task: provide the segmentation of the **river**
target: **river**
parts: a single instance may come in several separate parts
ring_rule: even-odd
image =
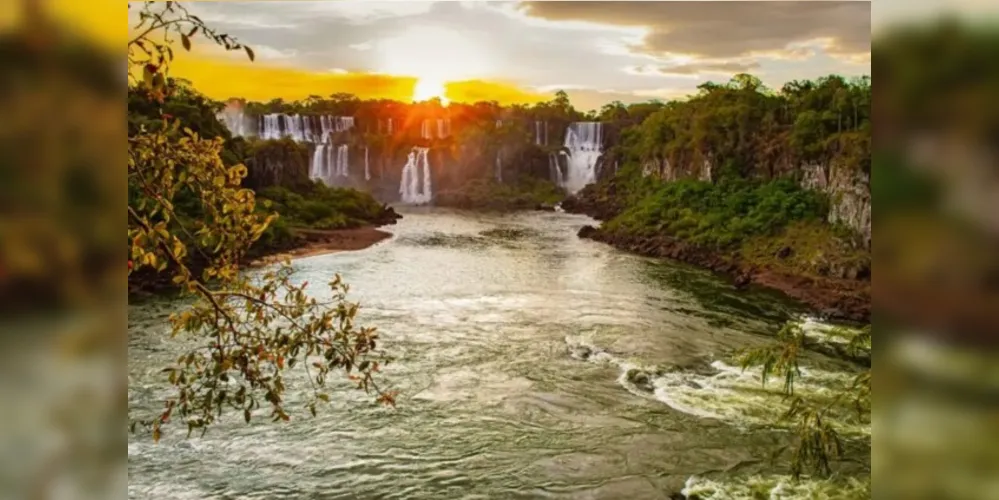
[[[297,409],[290,423],[275,424],[263,419],[247,425],[235,414],[201,436],[186,438],[179,428],[156,444],[145,434],[128,437],[130,498],[404,498],[408,499],[483,498],[668,498],[694,479],[745,484],[781,470],[767,461],[771,451],[788,441],[787,432],[767,425],[783,408],[777,389],[763,390],[754,374],[734,369],[730,357],[736,349],[768,343],[781,323],[802,313],[777,295],[764,291],[738,291],[711,274],[690,267],[626,254],[603,244],[575,237],[577,229],[594,221],[584,216],[542,212],[484,215],[429,208],[406,210],[399,224],[386,228],[394,237],[366,250],[301,258],[293,262],[300,279],[322,284],[338,271],[351,286],[350,299],[361,302],[358,324],[378,327],[383,347],[397,359],[383,371],[384,383],[400,392],[396,409],[374,405],[362,392],[342,392],[313,419],[304,408]],[[134,415],[158,410],[168,390],[161,369],[176,358],[185,341],[169,338],[166,316],[180,305],[162,299],[130,307],[129,316],[129,412]],[[849,375],[837,361],[816,357],[798,386],[818,392]],[[644,387],[625,376],[628,369],[642,369],[651,376]],[[308,386],[299,378],[287,397]]]

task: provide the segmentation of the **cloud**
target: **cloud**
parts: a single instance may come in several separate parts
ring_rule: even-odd
[[[870,51],[871,6],[869,2],[846,1],[710,1],[644,2],[569,1],[557,2],[532,2],[523,2],[521,9],[528,15],[554,21],[599,23],[618,26],[643,27],[648,30],[641,42],[632,45],[632,50],[660,57],[681,54],[714,59],[730,59],[761,53],[775,54],[790,50],[796,43],[819,39],[830,39],[829,51],[841,54],[866,53]]]
[[[742,73],[758,72],[760,64],[754,61],[717,61],[719,62],[695,60],[694,62],[669,65],[661,65],[649,64],[629,67],[624,70],[630,74],[652,76],[684,76],[695,77],[703,75],[731,75]]]

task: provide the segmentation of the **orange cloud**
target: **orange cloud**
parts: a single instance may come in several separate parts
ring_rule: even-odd
[[[501,82],[492,82],[480,80],[468,80],[466,81],[450,82],[445,85],[445,93],[451,101],[461,102],[496,101],[502,104],[511,104],[518,103],[531,104],[549,99],[549,96],[527,91],[515,85]]]
[[[326,96],[340,92],[351,93],[363,98],[405,98],[412,95],[416,79],[386,75],[350,73],[321,73],[292,68],[272,66],[260,63],[238,62],[223,58],[209,58],[196,54],[183,54],[175,60],[170,71],[172,76],[183,78],[191,81],[196,89],[210,97],[217,99],[240,97],[260,101],[266,101],[276,98],[288,100],[300,100],[312,95]]]
[[[266,101],[276,98],[288,100],[300,100],[312,95],[327,96],[340,92],[353,94],[363,99],[380,98],[394,99],[406,102],[411,101],[418,79],[414,77],[369,73],[354,73],[339,71],[317,72],[265,63],[259,60],[254,63],[247,61],[242,53],[222,55],[210,48],[208,53],[179,53],[171,68],[171,76],[190,80],[196,89],[212,98],[221,99],[240,97],[258,101]],[[450,101],[469,102],[494,100],[503,104],[539,102],[548,98],[508,83],[477,80],[446,82],[445,93]]]

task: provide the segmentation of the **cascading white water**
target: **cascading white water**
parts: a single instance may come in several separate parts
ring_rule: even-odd
[[[558,186],[562,186],[564,183],[563,175],[561,167],[558,161],[558,156],[554,153],[549,153],[549,164],[551,180]]]
[[[318,179],[328,185],[334,185],[336,177],[345,177],[349,176],[349,146],[345,144],[335,146],[331,144],[318,144],[313,154],[310,165],[309,174],[310,179]]]
[[[393,122],[392,118],[389,118],[387,122],[387,128],[388,134],[390,134],[391,135],[393,131]]]
[[[575,194],[588,184],[595,182],[597,174],[596,168],[598,160],[602,154],[602,124],[598,122],[576,122],[571,124],[567,130],[564,145],[567,155],[567,171],[563,182],[561,186],[571,194]]]
[[[364,160],[364,164],[365,180],[369,182],[371,178],[369,166],[369,151],[368,147],[365,147]]]
[[[416,147],[409,153],[407,162],[403,168],[400,189],[401,202],[411,204],[428,204],[432,199],[431,176],[428,158],[429,148]],[[422,165],[422,187],[420,181],[420,169]]]
[[[336,159],[336,170],[338,175],[342,177],[349,177],[349,145],[344,144],[337,146]]]

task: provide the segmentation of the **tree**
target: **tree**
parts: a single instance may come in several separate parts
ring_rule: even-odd
[[[839,388],[833,395],[816,401],[808,400],[794,393],[794,380],[802,373],[799,364],[799,354],[807,349],[809,340],[801,326],[789,322],[777,334],[776,343],[766,347],[743,352],[740,359],[743,369],[753,366],[762,366],[761,381],[765,385],[770,377],[776,375],[783,379],[783,392],[791,401],[781,420],[793,422],[795,427],[795,444],[792,451],[791,472],[796,478],[807,470],[816,474],[828,476],[833,472],[831,462],[842,455],[842,439],[833,423],[833,416],[852,413],[857,421],[869,424],[871,416],[871,369],[867,368],[856,375],[851,385]],[[871,356],[871,327],[869,325],[858,332],[848,333],[849,339],[847,350],[855,354]]]
[[[328,283],[333,299],[323,304],[305,294],[309,283],[294,283],[288,262],[253,282],[240,273],[241,258],[278,215],[260,215],[253,192],[241,185],[247,173],[244,165],[225,166],[219,157],[223,138],[203,138],[178,120],[163,113],[159,126],[140,123],[128,139],[128,179],[130,196],[128,205],[129,277],[138,272],[168,273],[184,294],[196,299],[191,307],[170,317],[174,335],[187,334],[200,344],[162,371],[177,392],[165,401],[163,411],[154,417],[132,419],[132,431],[138,426],[149,429],[157,441],[168,423],[181,419],[190,431],[208,428],[223,411],[239,411],[247,421],[267,408],[273,421],[290,419],[284,401],[284,372],[295,367],[306,371],[314,392],[303,405],[314,415],[321,403],[331,400],[324,383],[331,372],[344,371],[361,389],[376,391],[378,401],[393,404],[393,394],[380,390],[372,377],[387,360],[378,354],[376,330],[353,325],[358,305],[345,301],[348,288],[337,275]],[[135,37],[128,42],[130,85],[146,94],[152,106],[162,103],[176,39],[189,51],[194,37],[199,34],[229,50],[244,50],[252,61],[254,52],[226,35],[215,32],[176,2],[146,2],[141,8]],[[199,209],[199,218],[179,214],[175,202],[182,195],[192,198]],[[198,274],[191,265],[195,259],[202,269]],[[133,70],[144,77],[131,79]]]

